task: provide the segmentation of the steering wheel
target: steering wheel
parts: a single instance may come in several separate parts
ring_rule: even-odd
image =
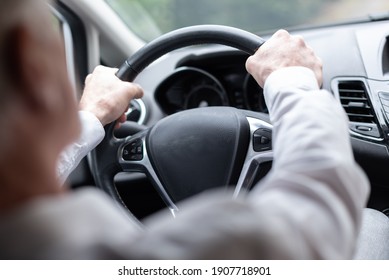
[[[183,111],[164,118],[150,128],[128,137],[119,139],[114,136],[114,123],[107,125],[105,137],[98,147],[91,152],[90,157],[91,170],[97,186],[109,194],[112,198],[125,206],[119,195],[114,183],[114,176],[120,172],[143,172],[148,176],[162,199],[173,214],[178,210],[177,202],[208,189],[223,186],[235,186],[234,197],[250,189],[257,176],[262,163],[271,161],[273,157],[271,144],[272,128],[267,115],[228,107],[210,107]],[[133,81],[141,71],[158,58],[175,49],[198,44],[219,44],[234,47],[251,55],[264,43],[263,39],[251,33],[231,27],[212,25],[202,25],[184,28],[168,33],[147,44],[124,63],[116,74],[121,80]]]

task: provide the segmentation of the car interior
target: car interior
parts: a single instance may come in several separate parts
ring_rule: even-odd
[[[246,31],[217,26],[190,27],[160,40],[144,51],[138,52],[147,42],[130,29],[123,20],[106,1],[68,0],[58,0],[49,5],[63,36],[66,52],[69,75],[77,94],[81,94],[85,77],[99,64],[119,68],[124,71],[127,59],[142,65],[130,79],[125,72],[122,76],[141,85],[145,93],[142,99],[132,101],[127,112],[127,121],[119,130],[113,131],[112,125],[106,128],[108,138],[83,161],[69,177],[66,183],[73,189],[97,185],[123,204],[140,220],[157,211],[168,207],[174,212],[177,202],[210,188],[237,185],[248,190],[271,169],[271,126],[262,90],[245,69],[245,61],[263,42],[273,34],[274,30],[260,32],[255,35]],[[389,177],[387,173],[389,165],[389,12],[350,21],[295,27],[283,26],[294,35],[301,35],[323,61],[323,88],[331,92],[341,103],[349,118],[349,131],[355,158],[367,174],[371,184],[371,192],[367,207],[379,210],[389,216]],[[226,122],[231,122],[242,117],[250,121],[245,127],[240,121],[225,130],[234,131],[237,142],[226,150],[219,149],[217,144],[224,139],[226,134],[220,133],[221,138],[200,147],[193,147],[198,139],[191,142],[180,142],[175,139],[186,139],[186,127],[196,131],[200,123],[209,122],[209,128],[198,132],[199,137],[207,138],[209,133]],[[99,173],[105,172],[109,160],[116,163],[116,167],[107,177]],[[181,116],[182,124],[172,123],[176,115]],[[211,151],[215,153],[213,158],[202,158]],[[214,158],[225,161],[232,163],[223,165]],[[201,111],[203,118],[192,117]],[[239,138],[241,134],[250,135],[247,139]],[[168,42],[174,42],[171,48],[165,47]],[[169,170],[162,170],[161,166],[170,166]],[[186,186],[189,177],[194,183]],[[250,155],[247,146],[254,150]],[[145,158],[146,148],[150,158]],[[185,164],[192,159],[195,163]],[[239,150],[244,145],[247,150]]]

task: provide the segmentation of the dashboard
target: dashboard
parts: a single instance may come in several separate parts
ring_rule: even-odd
[[[164,113],[169,114],[175,113],[183,110],[201,107],[216,106],[229,106],[241,109],[251,110],[264,113],[268,113],[265,101],[263,95],[263,90],[247,72],[244,67],[247,55],[239,53],[225,53],[221,52],[211,56],[207,55],[199,56],[189,56],[178,63],[177,67],[173,73],[160,83],[155,92],[155,98]]]

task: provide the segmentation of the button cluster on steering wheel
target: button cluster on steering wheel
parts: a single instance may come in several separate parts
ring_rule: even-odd
[[[255,131],[253,135],[253,148],[255,152],[260,152],[270,150],[272,149],[272,134],[270,130],[269,129],[265,129],[261,128]]]
[[[123,149],[122,156],[124,160],[131,161],[139,161],[143,159],[143,143],[141,139],[137,139],[127,144]]]

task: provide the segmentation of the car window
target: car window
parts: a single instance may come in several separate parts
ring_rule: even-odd
[[[161,34],[181,27],[200,24],[220,24],[232,26],[255,32],[302,25],[315,25],[355,19],[365,18],[370,14],[389,12],[389,0],[264,0],[195,0],[105,0],[131,29],[147,42]]]

